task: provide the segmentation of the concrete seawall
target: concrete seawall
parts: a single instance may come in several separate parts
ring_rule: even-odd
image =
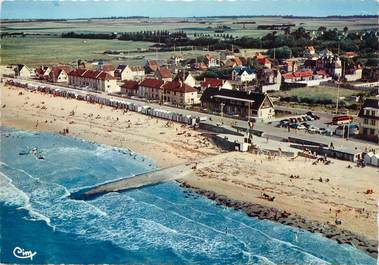
[[[181,178],[184,178],[192,174],[196,163],[189,163],[183,164],[177,166],[154,171],[134,176],[99,185],[94,187],[81,190],[70,195],[71,198],[81,200],[89,200],[110,192],[120,192],[143,187],[148,186],[155,185],[164,182]]]

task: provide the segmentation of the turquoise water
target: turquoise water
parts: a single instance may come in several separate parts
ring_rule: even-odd
[[[45,133],[34,133],[1,128],[2,137],[1,148],[0,181],[1,239],[0,262],[5,263],[124,263],[155,264],[159,263],[182,264],[244,264],[248,263],[261,264],[326,264],[330,263],[357,264],[375,264],[375,260],[364,253],[348,245],[340,245],[319,235],[282,225],[249,217],[241,212],[215,205],[212,201],[190,194],[175,183],[167,183],[122,193],[110,193],[90,201],[81,201],[69,199],[69,194],[80,189],[122,177],[126,177],[155,169],[154,163],[148,159],[133,152],[95,144],[64,136]],[[38,252],[32,259],[18,259],[13,254],[13,249],[17,247]],[[39,148],[37,153],[45,159],[39,159],[33,154],[19,155],[35,147]]]

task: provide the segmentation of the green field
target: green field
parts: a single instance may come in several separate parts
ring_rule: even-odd
[[[139,52],[135,50],[139,49],[148,49],[153,43],[145,42],[122,41],[116,40],[73,39],[63,38],[39,37],[27,37],[5,38],[0,41],[1,47],[0,53],[1,55],[1,64],[25,64],[29,66],[34,67],[44,64],[50,65],[55,64],[70,64],[74,65],[79,58],[89,62],[99,60],[106,61],[115,65],[122,64],[143,65],[146,59],[150,59],[167,60],[176,54],[180,54],[185,58],[195,58],[210,52],[199,50],[181,52],[178,48],[175,52]],[[123,56],[102,54],[107,50],[120,51],[126,52]],[[143,56],[143,59],[128,58],[126,57]]]
[[[104,51],[109,50],[135,50],[138,48],[147,48],[153,43],[143,42],[122,41],[114,40],[94,40],[72,39],[55,38],[35,37],[26,37],[24,38],[9,38],[1,40],[1,64],[11,64],[22,63],[27,65],[34,66],[41,64],[55,64],[59,63],[70,64],[74,64],[79,59],[88,61],[101,59],[107,61],[116,62],[117,58],[103,54]]]
[[[287,91],[283,91],[272,93],[272,96],[291,97],[295,96],[300,99],[304,100],[305,99],[312,99],[318,101],[327,100],[331,100],[336,103],[337,95],[337,88],[333,87],[318,86],[316,87],[307,87],[294,89]],[[347,98],[361,93],[363,91],[340,88],[339,93],[340,98]]]

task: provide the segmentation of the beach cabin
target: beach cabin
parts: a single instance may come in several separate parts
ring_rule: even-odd
[[[373,152],[369,152],[370,153],[366,153],[364,156],[364,163],[367,165],[371,165],[372,161],[372,157],[373,158],[375,154]]]

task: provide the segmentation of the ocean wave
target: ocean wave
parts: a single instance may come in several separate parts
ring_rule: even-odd
[[[0,187],[1,185],[0,194],[0,200],[7,205],[15,206],[19,209],[24,209],[28,211],[30,217],[34,220],[44,221],[46,224],[55,230],[55,226],[51,225],[51,219],[46,216],[36,211],[32,206],[30,202],[30,197],[26,193],[19,189],[13,184],[11,179],[6,175],[2,172],[0,172]]]

